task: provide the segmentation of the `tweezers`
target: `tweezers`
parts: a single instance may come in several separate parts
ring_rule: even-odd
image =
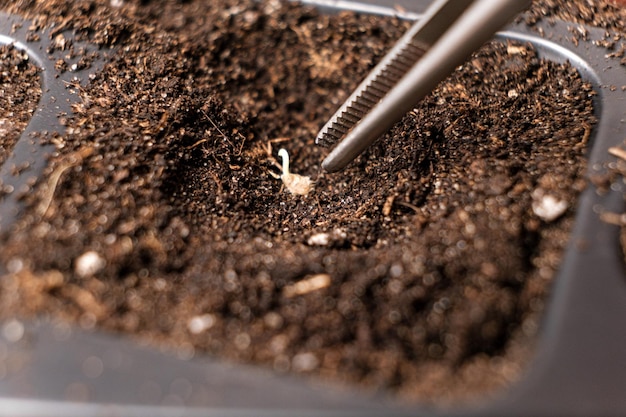
[[[517,14],[529,6],[533,0],[435,0],[424,13],[371,72],[320,131],[315,142],[323,146],[336,145],[322,163],[323,169],[329,172],[339,171],[345,167],[388,130],[459,66]]]

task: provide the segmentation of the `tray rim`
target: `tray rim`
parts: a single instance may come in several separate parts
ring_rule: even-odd
[[[550,369],[549,358],[558,353],[556,334],[576,320],[569,317],[573,282],[579,282],[571,278],[597,271],[590,271],[587,262],[605,262],[604,266],[614,271],[618,263],[623,274],[623,263],[610,254],[601,254],[600,258],[583,253],[577,245],[571,245],[567,250],[563,266],[567,263],[570,267],[558,273],[554,290],[556,297],[548,303],[544,335],[539,336],[539,347],[521,381],[513,384],[495,401],[474,407],[446,410],[443,415],[584,415],[600,411],[602,415],[620,415],[619,411],[626,411],[626,400],[612,403],[613,397],[600,399],[605,403],[601,404],[594,400],[592,406],[582,404],[575,397],[573,402],[562,407],[547,403],[545,396],[550,399],[559,398],[562,393],[539,395],[540,400],[534,404],[528,403],[529,398],[536,398],[537,385]],[[609,146],[621,145],[626,128],[619,118],[615,119],[615,106],[608,106],[614,101],[626,100],[626,93],[610,90],[611,80],[607,80],[607,74],[614,74],[606,58],[593,63],[583,56],[588,53],[582,46],[569,43],[567,27],[570,23],[565,22],[549,26],[551,39],[543,37],[522,25],[514,25],[497,36],[505,39],[515,35],[518,39],[538,42],[545,48],[552,47],[565,59],[577,60],[574,64],[598,88],[599,95],[597,101],[601,120],[594,130],[595,141],[590,146],[590,175],[604,170],[603,163],[612,160],[606,152]],[[7,398],[0,392],[0,403],[23,413],[10,415],[62,415],[57,412],[62,410],[72,416],[75,411],[81,415],[99,415],[111,407],[127,415],[143,415],[155,411],[148,405],[90,403],[86,404],[25,399]],[[597,213],[598,204],[613,210],[623,209],[624,205],[622,190],[615,190],[604,195],[599,195],[589,187],[580,198],[575,231],[576,236],[595,232],[594,243],[604,250],[609,244],[617,244],[617,228],[594,220],[580,219],[584,214]],[[404,409],[395,405],[383,409],[366,411],[355,404],[353,409],[342,406],[328,410],[317,409],[271,408],[261,409],[269,415],[356,415],[392,415],[438,414],[442,412],[425,409],[418,405]],[[222,415],[227,410],[219,407],[171,408],[158,407],[159,414],[168,415]],[[321,3],[323,7],[336,4],[364,4],[342,0],[306,0],[307,4]],[[244,409],[228,408],[229,415],[259,415],[260,409]],[[406,18],[413,18],[419,15],[400,16],[395,9],[386,8],[388,15]],[[626,375],[616,375],[615,383],[626,385]],[[372,5],[367,5],[363,10],[355,6],[354,11],[371,13]],[[608,138],[599,151],[597,144],[598,136]],[[618,300],[626,300],[626,291],[618,290]],[[591,35],[601,35],[604,30],[589,28]],[[618,313],[626,310],[611,305],[609,309]],[[41,331],[38,327],[47,325],[36,324],[33,329],[36,333]],[[626,341],[622,336],[619,347],[626,346]],[[556,39],[555,31],[560,31],[560,39]],[[615,120],[619,121],[616,127],[611,123]],[[368,400],[365,408],[373,406]],[[120,344],[128,344],[120,338]]]

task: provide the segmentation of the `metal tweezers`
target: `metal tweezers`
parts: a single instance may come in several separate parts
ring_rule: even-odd
[[[321,165],[328,173],[341,170],[388,130],[480,47],[517,14],[529,6],[532,0],[436,0],[372,71],[321,130],[316,139],[316,143],[323,146],[337,144]]]

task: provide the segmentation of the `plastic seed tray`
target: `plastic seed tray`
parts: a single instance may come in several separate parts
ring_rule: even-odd
[[[358,391],[326,385],[295,377],[280,376],[259,368],[229,365],[207,357],[190,357],[186,352],[160,351],[106,334],[85,332],[65,324],[4,322],[0,328],[0,415],[5,416],[324,416],[618,416],[626,415],[626,333],[622,324],[626,313],[626,277],[619,241],[619,227],[600,221],[601,210],[624,212],[624,190],[617,184],[604,194],[589,185],[579,198],[575,230],[555,283],[534,357],[523,377],[496,398],[472,407],[441,410],[399,405]],[[37,132],[63,132],[62,115],[71,113],[71,104],[78,99],[71,85],[84,84],[107,60],[107,51],[98,51],[98,57],[88,69],[57,73],[41,41],[26,41],[29,23],[18,17],[0,14],[0,44],[12,44],[28,53],[30,58],[42,69],[43,95],[31,121],[0,170],[0,230],[6,231],[20,215],[20,198],[43,173],[53,146],[39,143]],[[606,58],[606,51],[590,42],[602,38],[605,31],[587,28],[589,41],[576,43],[571,41],[573,24],[565,22],[550,24],[546,22],[533,29],[512,24],[496,37],[532,43],[542,57],[558,62],[570,61],[596,90],[595,108],[599,121],[593,131],[589,144],[588,164],[591,175],[616,159],[607,152],[610,147],[620,145],[626,138],[626,92],[620,87],[626,83],[626,69],[617,58]],[[364,2],[306,1],[330,12],[348,8],[367,13],[398,14],[398,9],[387,7],[398,2],[380,0]],[[414,0],[400,6],[417,13],[428,5],[428,0]],[[404,13],[409,19],[419,14]]]

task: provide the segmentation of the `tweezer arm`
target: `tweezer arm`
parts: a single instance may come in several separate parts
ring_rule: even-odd
[[[322,166],[326,171],[332,172],[341,170],[388,130],[450,74],[470,56],[472,52],[479,48],[517,14],[529,6],[532,0],[476,0],[466,11],[430,48],[381,100],[350,130],[344,138],[323,161]],[[448,0],[451,2],[463,0]]]
[[[442,35],[448,28],[467,8],[475,0],[435,0],[424,13],[407,31],[396,43],[393,47],[360,84],[320,131],[316,139],[316,143],[323,146],[330,146],[339,142],[351,128],[367,114],[419,60]]]

